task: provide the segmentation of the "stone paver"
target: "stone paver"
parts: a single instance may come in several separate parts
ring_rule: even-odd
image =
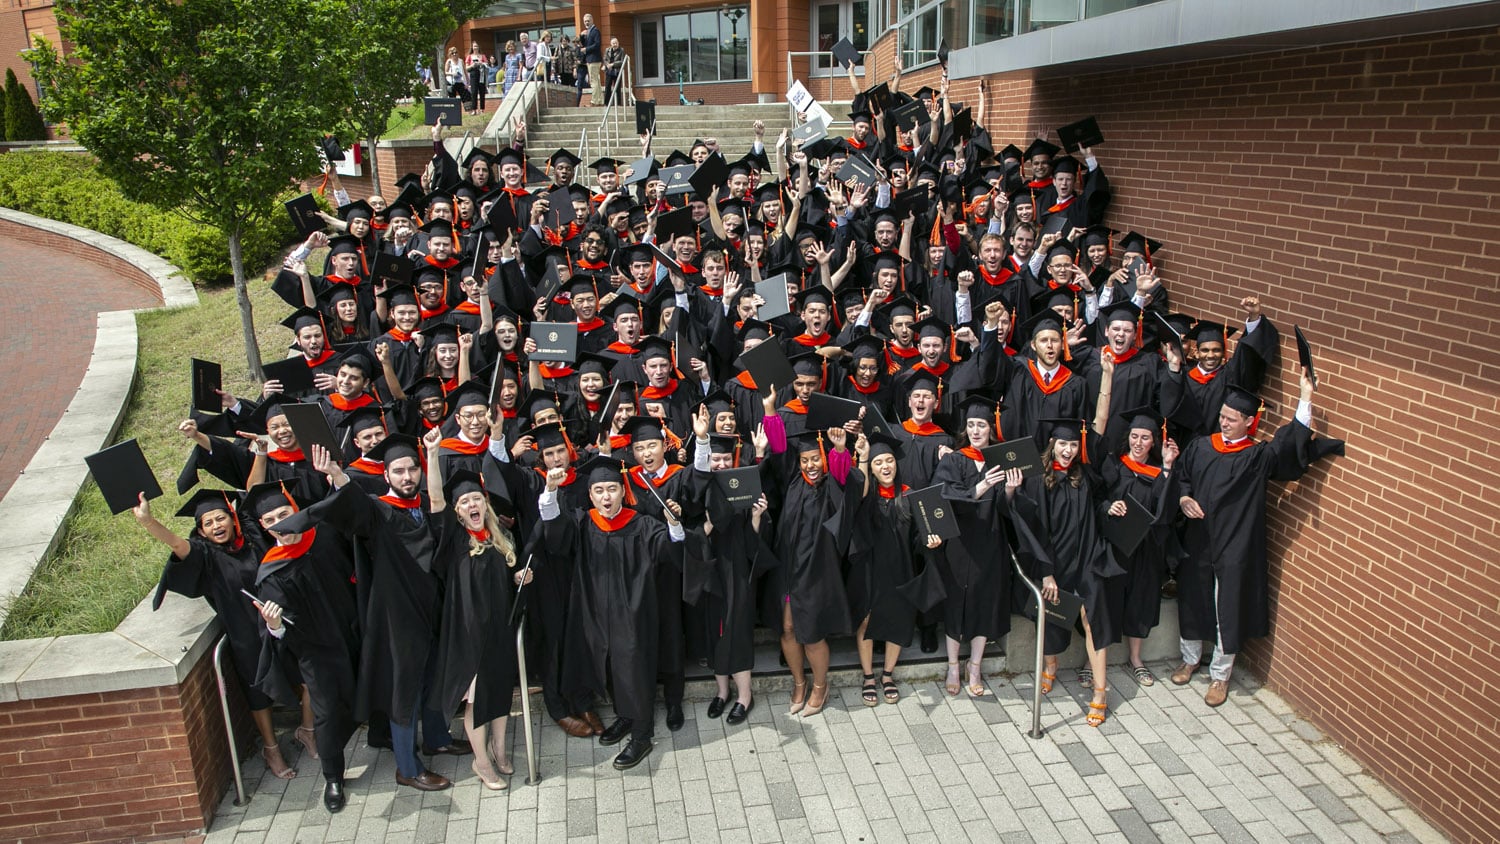
[[[435,759],[435,769],[458,778],[452,791],[422,796],[394,786],[392,756],[365,747],[362,732],[349,745],[350,804],[332,818],[320,806],[321,782],[316,762],[301,760],[297,779],[285,784],[268,776],[257,756],[244,765],[250,805],[236,808],[227,795],[207,836],[209,844],[248,841],[438,842],[443,840],[768,842],[781,841],[1265,841],[1269,840],[1442,841],[1441,836],[1338,749],[1297,719],[1277,696],[1237,677],[1229,702],[1216,711],[1201,702],[1206,685],[1138,687],[1123,670],[1111,668],[1111,718],[1097,731],[1084,724],[1085,696],[1064,682],[1043,700],[1044,739],[1028,739],[1030,679],[991,678],[995,695],[979,701],[947,697],[937,683],[903,684],[900,704],[866,708],[855,694],[839,696],[815,719],[785,716],[789,693],[772,691],[759,698],[748,724],[734,729],[704,715],[704,702],[689,702],[687,727],[668,733],[658,711],[657,746],[644,765],[624,773],[612,769],[613,750],[566,737],[549,721],[538,730],[542,782],[527,786],[519,718],[512,718],[514,775],[507,792],[484,791],[463,760]]]

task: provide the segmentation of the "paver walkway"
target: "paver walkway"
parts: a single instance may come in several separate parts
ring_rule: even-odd
[[[453,790],[424,795],[395,785],[393,755],[365,747],[362,731],[350,742],[350,804],[332,817],[321,806],[322,781],[316,761],[302,759],[298,778],[287,783],[266,775],[258,758],[244,766],[252,801],[240,809],[226,796],[207,842],[570,842],[689,840],[693,843],[777,841],[881,842],[1046,841],[1441,841],[1441,837],[1401,801],[1245,673],[1235,679],[1228,703],[1215,711],[1204,704],[1205,671],[1182,689],[1165,682],[1141,689],[1125,671],[1111,668],[1111,719],[1099,730],[1083,724],[1086,697],[1069,671],[1043,704],[1044,739],[1028,739],[1030,677],[991,678],[996,695],[979,701],[947,697],[937,683],[903,684],[900,704],[866,708],[856,688],[842,689],[820,716],[805,720],[784,715],[790,693],[770,693],[757,700],[748,724],[733,728],[704,716],[704,702],[690,702],[686,727],[669,734],[658,716],[656,749],[644,764],[623,774],[610,767],[616,749],[567,737],[549,721],[538,733],[542,782],[528,787],[517,726],[510,791],[483,791],[465,758],[435,757],[432,768],[457,780]]]
[[[129,281],[106,272],[98,266],[59,250],[42,248],[12,237],[0,237],[0,319],[12,329],[0,333],[0,395],[5,397],[4,437],[0,437],[0,497],[4,496],[69,405],[80,384],[94,346],[98,312],[160,306],[161,299]]]

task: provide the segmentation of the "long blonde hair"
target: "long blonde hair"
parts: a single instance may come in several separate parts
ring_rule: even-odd
[[[508,568],[514,568],[517,564],[517,557],[513,538],[509,532],[499,524],[497,514],[486,499],[484,515],[484,524],[490,538],[482,542],[469,534],[469,556],[479,556],[492,547],[504,557]]]

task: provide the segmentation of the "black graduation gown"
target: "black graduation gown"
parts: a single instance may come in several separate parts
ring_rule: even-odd
[[[848,635],[851,631],[848,604],[841,568],[849,540],[854,513],[863,484],[863,477],[857,469],[851,469],[842,487],[827,473],[815,484],[809,485],[793,461],[791,471],[796,473],[785,491],[778,525],[776,551],[783,565],[769,581],[774,587],[767,590],[767,599],[775,602],[775,629],[780,629],[781,606],[789,600],[795,637],[800,644],[814,644],[836,635]]]
[[[1018,514],[1027,521],[1044,552],[1039,558],[1038,577],[1053,576],[1060,589],[1080,595],[1096,648],[1101,649],[1119,641],[1121,635],[1117,620],[1111,617],[1105,586],[1106,579],[1124,574],[1124,570],[1116,563],[1112,546],[1103,538],[1102,523],[1109,505],[1101,482],[1093,476],[1093,470],[1085,464],[1078,487],[1074,487],[1065,476],[1050,469],[1027,477],[1016,493],[1013,503]],[[1046,654],[1058,654],[1065,650],[1071,638],[1071,631],[1052,624],[1046,624]],[[1058,474],[1058,482],[1049,490],[1044,483],[1047,474]]]
[[[624,509],[609,530],[596,523],[594,510],[579,514],[564,514],[543,523],[548,563],[574,566],[570,614],[577,622],[579,641],[570,644],[568,658],[592,691],[601,696],[612,686],[616,713],[637,722],[652,720],[659,661],[657,629],[660,612],[655,572],[664,565],[681,569],[684,564],[682,543],[673,543],[664,524]]]
[[[683,625],[684,576],[681,569],[663,565],[655,570],[660,613],[657,622],[659,670],[664,677],[680,677],[683,673],[683,665],[688,643],[685,634],[694,636],[692,644],[695,655],[701,654],[705,638],[697,628]],[[686,524],[701,522],[706,488],[711,479],[707,476],[672,464],[667,468],[672,474],[653,489],[663,502],[674,499],[683,509],[682,521]],[[665,512],[645,486],[644,475],[631,471],[631,488],[635,504],[626,503],[641,515],[665,526]]]
[[[1000,382],[1006,384],[1001,421],[1004,439],[1013,440],[1033,436],[1040,447],[1045,444],[1039,432],[1039,422],[1044,419],[1070,418],[1091,419],[1096,393],[1089,395],[1086,378],[1070,371],[1067,365],[1060,364],[1052,385],[1043,386],[1039,366],[1034,375],[1032,368],[1035,364],[1028,357],[1003,355],[998,356],[1003,374]],[[1057,378],[1066,378],[1060,385]]]
[[[1004,522],[1009,513],[1003,486],[996,486],[977,500],[973,494],[983,475],[974,460],[960,451],[955,451],[940,460],[932,482],[941,485],[944,500],[950,504],[960,532],[958,537],[946,541],[935,551],[927,551],[927,559],[937,565],[946,593],[943,609],[944,626],[948,636],[961,642],[980,636],[996,640],[1010,631],[1012,568]]]
[[[258,528],[252,527],[248,532],[241,527],[241,534],[244,538],[238,549],[217,544],[203,537],[197,529],[187,539],[191,549],[184,559],[170,553],[161,574],[152,605],[154,611],[160,608],[166,592],[170,591],[188,598],[202,597],[214,610],[228,638],[234,665],[246,691],[250,709],[267,709],[273,704],[271,698],[251,686],[256,676],[265,628],[264,622],[255,606],[240,590],[244,589],[254,594],[255,582],[266,547]],[[288,678],[294,685],[301,680]]]
[[[914,550],[925,545],[925,537],[920,537],[907,501],[899,495],[887,499],[880,496],[878,486],[872,480],[869,492],[857,502],[849,550],[849,569],[846,581],[852,623],[856,628],[868,617],[865,638],[907,646],[911,644],[917,613],[915,607],[896,590],[909,582],[915,577]]]
[[[1112,379],[1110,406],[1112,410],[1104,432],[1104,441],[1111,450],[1124,452],[1129,429],[1129,421],[1121,417],[1119,412],[1141,407],[1157,408],[1158,380],[1165,367],[1158,352],[1138,350],[1122,363],[1116,363]],[[1099,362],[1098,352],[1093,352],[1084,361],[1087,389],[1087,395],[1097,397],[1102,383],[1103,370]]]
[[[1234,354],[1217,370],[1206,378],[1192,369],[1163,377],[1161,388],[1161,410],[1173,425],[1183,430],[1190,437],[1205,437],[1219,431],[1218,416],[1229,386],[1237,386],[1258,394],[1266,370],[1279,360],[1279,332],[1269,318],[1263,318],[1256,328],[1238,341]]]
[[[489,546],[479,555],[471,555],[469,535],[451,512],[435,514],[435,530],[440,536],[435,558],[446,573],[444,612],[441,619],[433,707],[445,713],[454,712],[472,680],[476,687],[471,703],[474,723],[485,723],[508,714],[519,677],[515,632],[509,621],[516,587],[513,578],[525,561],[520,557],[516,568],[510,568],[500,552]]]
[[[1226,452],[1218,450],[1215,436],[1194,440],[1183,450],[1177,471],[1182,495],[1192,497],[1204,509],[1204,519],[1186,519],[1183,537],[1186,558],[1178,569],[1180,628],[1184,640],[1215,641],[1216,624],[1226,654],[1238,654],[1246,641],[1269,634],[1269,610],[1266,527],[1266,482],[1272,478],[1290,480],[1300,476],[1306,464],[1297,458],[1309,445],[1312,431],[1295,420],[1279,429],[1271,441],[1257,443],[1238,451]],[[1214,599],[1215,578],[1219,584],[1217,605]]]
[[[411,510],[395,507],[365,493],[360,486],[350,483],[327,498],[292,516],[288,528],[324,523],[360,540],[366,553],[356,557],[358,582],[364,605],[360,607],[363,638],[360,656],[358,695],[355,716],[366,721],[371,713],[385,713],[395,724],[410,724],[438,628],[442,605],[442,579],[434,559],[436,545],[431,516],[424,512],[420,524],[411,517]]]
[[[255,457],[249,448],[237,442],[215,439],[213,452],[205,452],[200,448],[196,450],[197,464],[199,468],[240,489],[247,488]],[[266,462],[265,482],[271,482],[296,480],[300,482],[300,497],[305,500],[322,499],[329,491],[325,475],[314,470],[309,459],[287,460],[279,459],[275,456],[268,456]]]
[[[700,592],[698,606],[702,609],[709,626],[709,665],[716,675],[727,675],[752,669],[755,661],[753,637],[756,618],[756,591],[758,578],[781,565],[766,539],[774,535],[769,511],[763,515],[759,534],[751,527],[750,511],[735,511],[724,500],[716,485],[711,485],[708,497],[708,511],[714,530],[706,538],[697,530],[689,538],[706,543],[706,550],[699,555],[704,561],[684,573],[688,593]]]
[[[356,726],[352,713],[356,695],[356,668],[360,643],[356,605],[348,577],[351,570],[346,540],[330,527],[314,532],[309,550],[300,557],[262,564],[257,574],[255,594],[263,601],[272,601],[282,606],[292,623],[284,624],[285,634],[281,639],[265,635],[254,686],[278,702],[292,707],[298,704],[297,691],[286,682],[289,660],[307,686],[314,715],[318,749],[325,777],[342,777],[344,747]]]
[[[1110,578],[1105,584],[1111,598],[1110,606],[1123,636],[1145,638],[1160,621],[1161,583],[1169,548],[1174,544],[1171,539],[1173,522],[1178,512],[1179,495],[1175,472],[1154,476],[1134,470],[1115,457],[1110,457],[1101,465],[1101,474],[1110,502],[1121,500],[1128,494],[1151,509],[1155,517],[1152,527],[1133,553],[1125,555],[1116,547],[1116,559],[1125,570],[1126,575]]]

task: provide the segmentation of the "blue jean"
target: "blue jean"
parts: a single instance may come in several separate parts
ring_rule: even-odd
[[[416,751],[416,725],[419,712],[422,728],[423,748],[438,749],[448,746],[453,740],[449,729],[448,720],[445,714],[426,705],[427,696],[434,680],[436,657],[435,647],[429,655],[424,672],[423,680],[412,708],[413,717],[407,725],[401,725],[392,720],[390,726],[393,749],[396,758],[398,773],[407,778],[419,776],[426,768]]]

